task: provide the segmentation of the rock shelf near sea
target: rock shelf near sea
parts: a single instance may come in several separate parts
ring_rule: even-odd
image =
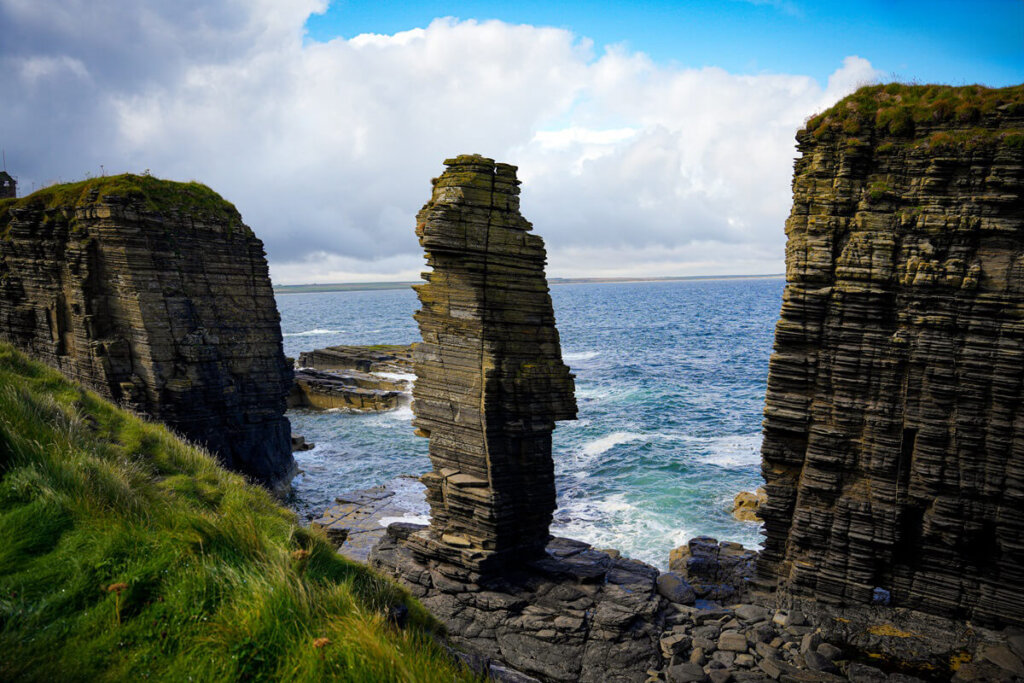
[[[349,370],[367,373],[397,373],[404,374],[413,372],[413,345],[380,344],[367,346],[341,345],[299,353],[298,367],[326,371]]]
[[[288,408],[339,409],[357,411],[386,411],[395,409],[410,397],[412,386],[412,345],[375,345],[371,346],[338,346],[301,353],[292,388],[288,396]]]

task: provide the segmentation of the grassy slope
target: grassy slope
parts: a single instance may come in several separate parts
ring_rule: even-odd
[[[50,186],[39,190],[27,196],[14,199],[0,200],[0,233],[4,230],[9,220],[9,208],[16,207],[55,211],[84,207],[104,202],[107,197],[115,196],[132,202],[145,211],[161,214],[180,212],[193,217],[224,223],[233,229],[243,226],[240,214],[234,206],[208,187],[195,181],[185,183],[159,179],[149,175],[121,174]]]
[[[0,680],[120,680],[146,678],[177,680],[269,679],[278,680],[452,681],[470,677],[454,667],[429,635],[435,625],[421,606],[393,584],[336,555],[321,536],[296,526],[293,514],[278,506],[266,492],[221,469],[209,455],[178,440],[161,426],[138,419],[64,379],[61,375],[0,343]],[[409,607],[408,622],[403,630],[389,623],[387,615],[396,604]]]
[[[999,113],[1018,117],[1024,114],[1024,85],[996,89],[979,86],[910,85],[897,83],[862,87],[827,110],[810,118],[804,129],[818,139],[844,137],[849,141],[866,143],[875,138],[886,138],[889,146],[905,141],[934,148],[965,148],[999,143],[1018,148],[1024,146],[1024,130],[993,127],[999,122]],[[930,132],[929,136],[920,138],[921,130]]]

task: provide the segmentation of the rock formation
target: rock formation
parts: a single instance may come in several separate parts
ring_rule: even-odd
[[[294,382],[288,397],[288,408],[305,407],[320,409],[340,409],[356,411],[387,411],[398,407],[402,397],[408,395],[410,383],[400,380],[392,380],[369,373],[348,370],[344,371],[320,371],[303,368],[295,372]]]
[[[413,345],[382,344],[367,346],[340,345],[299,353],[298,367],[319,370],[353,370],[361,372],[413,373]]]
[[[284,402],[293,374],[284,359],[279,321],[262,244],[244,224],[235,208],[203,185],[165,182],[151,177],[126,175],[52,187],[21,199],[0,201],[0,336],[108,398],[165,423],[215,453],[225,465],[275,488],[286,484],[294,468]]]
[[[424,556],[478,571],[502,565],[507,559],[523,560],[540,555],[549,539],[548,529],[556,504],[550,439],[556,421],[576,418],[573,378],[563,361],[544,269],[546,257],[542,239],[529,233],[533,226],[520,215],[515,167],[475,155],[446,160],[447,171],[434,182],[432,198],[418,214],[416,231],[433,272],[422,274],[427,283],[416,287],[422,306],[416,315],[424,342],[415,346],[414,426],[428,438],[433,471],[423,476],[432,513],[431,529],[409,538]]]
[[[575,418],[574,380],[564,364],[544,272],[543,240],[527,232],[532,226],[519,215],[516,168],[477,156],[462,156],[446,161],[447,171],[435,181],[432,199],[418,214],[417,232],[433,272],[423,275],[428,284],[416,286],[422,306],[416,315],[424,341],[415,348],[414,425],[427,438],[433,470],[422,477],[431,511],[430,527],[396,522],[369,555],[370,565],[399,579],[449,630],[453,641],[476,656],[497,659],[529,674],[560,681],[633,681],[657,663],[662,601],[656,589],[657,570],[640,562],[611,556],[577,540],[551,539],[548,529],[556,503],[550,439],[556,420]]]
[[[984,623],[1024,625],[1024,287],[1024,87],[991,90],[979,87],[893,86],[865,87],[812,120],[799,132],[792,212],[787,222],[787,283],[770,369],[764,427],[763,470],[769,500],[761,508],[766,537],[758,572],[794,595],[847,604],[886,603]]]
[[[732,513],[733,517],[740,521],[746,521],[759,523],[762,521],[759,515],[759,509],[768,497],[764,487],[758,487],[754,492],[744,491],[739,493],[734,497]]]
[[[412,361],[413,345],[375,345],[371,346],[336,346],[301,353],[293,385],[288,397],[288,408],[305,407],[317,409],[339,409],[361,411],[385,411],[395,409],[401,404],[407,404],[413,382],[407,377],[413,372]]]

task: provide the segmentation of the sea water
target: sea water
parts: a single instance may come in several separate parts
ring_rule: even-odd
[[[734,520],[730,512],[735,494],[760,486],[760,431],[770,350],[784,283],[781,278],[657,282],[564,284],[550,288],[565,360],[575,374],[579,420],[559,423],[552,442],[559,502],[551,532],[620,551],[661,568],[667,567],[669,550],[700,534],[759,547],[759,524]],[[306,516],[320,513],[343,491],[377,485],[402,474],[420,475],[430,469],[426,440],[412,435],[410,407],[406,404],[393,412],[370,414],[289,410],[293,432],[317,444],[313,450],[295,454],[303,474],[295,479],[293,507]],[[420,339],[412,314],[419,306],[413,290],[278,294],[286,355],[337,344],[411,343]]]

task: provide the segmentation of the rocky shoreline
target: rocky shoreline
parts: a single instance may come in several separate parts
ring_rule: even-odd
[[[1024,632],[1013,629],[995,631],[911,610],[879,606],[840,607],[780,594],[756,577],[757,552],[735,543],[700,536],[671,551],[668,572],[570,538],[551,538],[543,556],[493,580],[441,563],[420,563],[401,544],[411,534],[422,530],[422,507],[409,503],[408,490],[424,488],[412,477],[404,477],[381,486],[348,492],[311,525],[324,530],[341,554],[398,580],[448,627],[450,645],[471,665],[501,681],[637,681],[674,683],[748,681],[837,681],[907,683],[938,681],[1011,681],[1024,679]]]

